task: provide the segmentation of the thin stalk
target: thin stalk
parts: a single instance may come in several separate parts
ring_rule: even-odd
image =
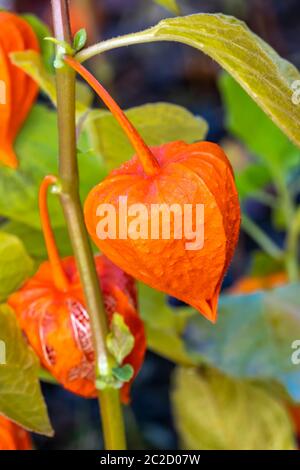
[[[242,217],[242,227],[247,234],[267,253],[273,258],[278,260],[282,260],[284,255],[283,251],[268,237],[266,233],[257,226],[247,215],[243,214]]]
[[[152,33],[151,28],[145,32],[138,33],[121,36],[102,41],[84,49],[76,54],[76,59],[81,63],[97,55],[110,50],[126,46],[143,43],[158,41],[163,41],[163,38],[156,38]]]
[[[51,266],[54,283],[59,290],[66,292],[69,287],[69,281],[65,272],[62,265],[61,259],[58,252],[53,231],[51,226],[48,209],[47,200],[47,196],[49,187],[53,185],[57,184],[57,179],[54,175],[49,175],[45,177],[40,186],[39,195],[39,206],[42,228],[47,250],[48,258]]]
[[[286,267],[290,282],[295,282],[299,280],[298,255],[298,246],[300,230],[300,208],[298,208],[295,213],[290,225],[287,235],[286,243],[285,256]]]
[[[59,139],[59,171],[61,187],[61,192],[60,196],[68,229],[84,292],[92,329],[96,360],[96,375],[109,375],[111,358],[106,346],[106,339],[108,332],[108,324],[100,290],[93,256],[84,222],[83,214],[79,194],[79,183],[76,146],[75,101],[75,73],[70,67],[61,67],[56,74],[57,100]],[[105,444],[106,450],[122,450],[126,448],[124,424],[118,390],[111,388],[99,393],[99,399]],[[71,44],[71,38],[68,5],[67,0],[52,0],[52,7],[55,36],[60,41],[65,41]]]
[[[255,200],[273,209],[275,208],[278,203],[278,201],[276,197],[264,191],[257,191],[250,194],[250,198]]]
[[[76,60],[71,57],[67,56],[65,58],[65,62],[84,78],[87,82],[94,90],[103,101],[119,123],[126,134],[136,152],[146,174],[151,175],[157,173],[159,166],[158,161],[130,121],[129,121],[124,113],[106,90],[89,71]]]
[[[276,185],[284,216],[286,232],[286,237],[284,255],[285,266],[290,282],[297,282],[299,274],[298,263],[298,254],[299,224],[299,214],[296,208],[288,186],[282,173],[277,168],[273,173],[274,184]]]

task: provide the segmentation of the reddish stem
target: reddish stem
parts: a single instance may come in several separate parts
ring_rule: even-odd
[[[50,221],[48,209],[47,200],[48,188],[53,185],[57,183],[57,178],[52,175],[47,175],[43,180],[40,186],[39,195],[39,207],[43,233],[46,245],[48,256],[52,271],[54,282],[57,288],[61,291],[67,291],[69,287],[69,282],[65,272],[62,265],[61,259],[59,255]]]
[[[148,175],[152,175],[156,174],[159,168],[159,164],[156,158],[141,137],[136,129],[131,123],[123,112],[107,91],[86,68],[73,58],[69,56],[65,56],[65,62],[84,78],[99,96],[100,97],[117,120],[127,135],[134,148],[146,174]]]

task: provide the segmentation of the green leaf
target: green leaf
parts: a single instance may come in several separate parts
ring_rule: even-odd
[[[249,196],[256,197],[271,181],[271,176],[269,168],[261,161],[254,161],[254,159],[245,148],[245,146],[238,142],[230,138],[226,138],[221,143],[221,145],[229,159],[234,169],[236,185],[241,199]],[[248,100],[252,100],[245,94]]]
[[[292,359],[294,351],[292,346],[295,340],[300,339],[300,301],[299,294],[300,284],[290,284],[285,286],[246,295],[222,295],[219,305],[218,320],[214,326],[197,314],[189,319],[185,332],[186,347],[200,362],[204,360],[228,374],[235,377],[248,378],[259,380],[272,380],[284,386],[293,400],[300,402],[300,364],[295,364]]]
[[[91,89],[85,82],[81,81],[76,81],[76,111],[79,115],[79,117],[84,113],[85,113],[89,112],[89,108],[91,107],[94,97],[94,95]]]
[[[57,117],[55,112],[42,105],[35,105],[31,112],[16,140],[15,149],[20,162],[19,168],[15,171],[0,164],[0,215],[38,229],[40,228],[40,220],[38,206],[38,189],[43,177],[49,174],[57,174],[58,168],[58,152]],[[106,173],[99,157],[88,151],[86,135],[82,134],[79,143],[82,150],[78,156],[81,182],[81,196],[83,201],[91,189],[103,178]],[[56,227],[65,225],[61,207],[57,196],[49,196],[49,207],[52,224]]]
[[[156,3],[173,13],[177,15],[181,14],[180,13],[180,9],[178,5],[176,0],[154,0],[155,2]]]
[[[107,337],[107,345],[108,349],[113,356],[116,360],[118,364],[122,364],[123,360],[129,355],[132,350],[134,346],[134,338],[124,320],[122,316],[118,313],[114,313],[111,323],[111,331]]]
[[[300,79],[300,73],[292,64],[283,59],[266,43],[249,29],[245,23],[233,17],[220,14],[196,14],[182,17],[164,19],[155,26],[146,30],[121,37],[111,39],[95,48],[87,48],[78,55],[78,60],[84,60],[98,53],[118,47],[154,41],[177,41],[198,49],[211,57],[233,76],[257,104],[263,109],[291,140],[300,146],[300,106],[295,105],[292,101],[294,91],[291,84]]]
[[[31,50],[25,50],[27,51],[17,52],[11,53],[10,56],[12,63],[17,66],[29,75],[38,85],[43,92],[50,98],[54,105],[56,104],[56,94],[55,77],[48,72],[42,60],[42,56],[35,51]]]
[[[274,273],[283,272],[285,268],[283,260],[279,261],[271,257],[265,253],[260,251],[255,251],[252,256],[251,263],[251,267],[250,276],[266,276],[270,275]]]
[[[252,153],[260,157],[261,162],[269,168],[282,171],[283,168],[290,168],[300,163],[300,153],[298,148],[294,146],[286,136],[258,106],[237,83],[234,79],[227,74],[223,74],[219,82],[220,89],[225,103],[227,128],[230,132],[241,140]]]
[[[25,247],[27,252],[35,261],[40,262],[48,258],[44,239],[42,231],[21,223],[10,221],[1,226],[2,231],[15,235],[21,239]],[[54,229],[56,244],[59,250],[60,256],[63,257],[72,255],[72,249],[66,227],[58,227]]]
[[[87,40],[87,33],[85,29],[83,28],[76,32],[76,33],[73,40],[73,47],[75,50],[77,52],[82,49],[85,45]]]
[[[267,167],[262,164],[249,164],[245,169],[240,172],[235,173],[235,179],[240,199],[253,196],[255,197],[255,194],[267,186],[271,181],[271,176],[269,171]]]
[[[28,346],[18,325],[13,311],[5,304],[0,307],[0,338],[5,346],[5,364],[0,364],[0,413],[29,430],[49,436],[53,436],[53,431],[49,420],[45,403],[42,395],[38,378],[39,366],[39,362],[30,347]]]
[[[155,146],[168,142],[179,140],[183,140],[189,143],[203,139],[207,132],[207,124],[201,117],[196,117],[184,108],[168,103],[157,103],[153,104],[148,104],[129,109],[126,114],[145,140],[148,145]],[[85,123],[86,129],[89,136],[90,145],[98,154],[103,156],[108,168],[112,169],[132,157],[134,151],[126,136],[113,116],[108,112],[101,110],[91,112],[88,117]]]
[[[145,325],[147,337],[147,344],[150,350],[174,362],[185,365],[193,365],[198,363],[194,361],[192,354],[188,354],[185,348],[184,342],[182,338],[182,334],[188,317],[195,312],[189,308],[173,309],[167,305],[166,296],[161,292],[155,290],[141,283],[139,285],[139,310]]]
[[[246,381],[231,379],[213,369],[203,369],[199,371],[195,369],[177,368],[175,375],[172,399],[175,424],[179,434],[183,449],[196,450],[295,450],[296,446],[291,422],[285,404],[279,400],[274,398],[264,390]]]
[[[116,379],[123,383],[125,382],[129,382],[132,378],[134,374],[134,370],[132,366],[129,364],[127,364],[121,367],[116,367],[112,369],[112,372]]]
[[[26,51],[10,53],[10,56],[12,63],[17,66],[25,72],[37,83],[39,87],[50,99],[56,107],[56,91],[55,76],[49,73],[42,60],[42,56],[34,50],[27,50]],[[85,83],[78,81],[76,84],[76,111],[80,114],[85,113],[92,104],[93,94],[89,87]]]
[[[42,57],[43,61],[48,72],[54,73],[53,62],[55,52],[53,45],[49,41],[45,41],[44,38],[51,35],[50,30],[47,25],[38,19],[35,15],[30,14],[26,14],[22,17],[30,24],[39,40]]]
[[[23,244],[20,239],[15,236],[6,233],[0,232],[0,302],[1,302],[7,299],[8,295],[20,287],[24,280],[32,273],[33,267],[33,262],[27,253]]]

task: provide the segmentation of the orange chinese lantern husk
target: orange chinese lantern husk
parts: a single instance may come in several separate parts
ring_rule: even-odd
[[[25,333],[29,342],[39,357],[43,365],[66,389],[85,397],[96,397],[94,368],[95,369],[94,353],[89,318],[85,306],[84,296],[74,258],[70,257],[62,260],[62,265],[69,282],[69,288],[64,292],[60,290],[54,285],[52,270],[50,262],[44,262],[34,277],[29,280],[20,290],[9,298],[9,303],[15,311],[21,327]],[[135,338],[135,345],[133,350],[124,362],[132,365],[136,376],[142,364],[145,352],[145,336],[143,324],[138,315],[134,280],[103,256],[98,255],[95,259],[100,285],[103,292],[105,308],[110,322],[115,311],[119,313]],[[129,383],[122,388],[122,402],[129,402]]]
[[[240,223],[240,208],[232,168],[224,152],[218,145],[208,142],[202,142],[189,145],[181,141],[169,143],[158,147],[148,148],[127,118],[107,92],[86,69],[72,58],[66,57],[65,61],[87,80],[112,112],[126,133],[136,151],[136,156],[112,173],[91,191],[85,203],[85,219],[88,230],[95,243],[106,256],[128,273],[152,287],[175,297],[193,306],[208,319],[215,322],[217,313],[217,303],[223,277],[230,262],[238,239]],[[158,240],[151,236],[149,228],[153,222],[150,216],[151,206],[165,203],[169,208],[176,204],[184,214],[186,205],[192,205],[191,221],[197,221],[197,206],[204,207],[204,225],[197,227],[197,233],[204,229],[203,244],[197,249],[186,248],[191,240],[186,233],[179,239],[174,236],[175,219],[171,219],[171,236],[167,239],[163,239],[161,231]],[[127,236],[120,236],[121,221],[120,212],[120,196],[125,197],[128,208],[140,203],[148,209],[144,216],[148,229],[147,236],[133,239],[127,230]],[[105,239],[99,238],[99,209],[103,203],[114,208],[116,215],[116,235]]]
[[[29,342],[39,357],[44,367],[67,389],[85,397],[97,397],[97,391],[95,385],[95,361],[91,330],[82,287],[74,257],[69,257],[61,260],[57,250],[48,215],[46,198],[49,186],[56,183],[56,177],[48,176],[44,180],[40,188],[39,200],[43,231],[47,247],[49,261],[44,262],[34,276],[17,292],[11,295],[8,302],[15,311],[21,327],[25,333]],[[95,261],[100,287],[103,293],[106,314],[110,323],[114,313],[120,314],[135,339],[134,347],[130,354],[124,359],[123,364],[131,364],[134,371],[134,378],[122,387],[121,396],[123,402],[128,404],[130,387],[132,382],[142,365],[146,347],[144,327],[137,311],[137,298],[134,280],[104,256],[95,256]]]
[[[175,142],[151,149],[160,164],[159,173],[146,179],[138,159],[134,158],[119,169],[115,171],[91,191],[85,203],[85,218],[88,230],[97,246],[116,264],[130,274],[156,289],[161,290],[190,304],[212,321],[216,320],[217,302],[222,280],[231,258],[238,238],[239,228],[239,206],[230,166],[217,155],[221,152],[217,145],[204,142],[188,145],[183,142]],[[170,206],[178,203],[182,208],[186,204],[193,204],[193,221],[196,217],[196,204],[204,204],[204,235],[203,248],[188,252],[185,245],[190,242],[187,238],[177,239],[150,239],[145,240],[117,239],[99,240],[97,233],[97,226],[100,220],[97,214],[97,210],[100,204],[109,203],[115,208],[118,221],[119,211],[119,195],[126,196],[128,207],[141,201],[148,206],[164,203]]]
[[[0,450],[31,450],[32,446],[31,439],[29,433],[19,426],[6,418],[0,415]]]
[[[17,168],[18,162],[13,147],[14,141],[16,136],[28,114],[36,97],[38,90],[36,83],[24,72],[12,64],[9,57],[9,53],[30,50],[39,51],[39,45],[35,34],[30,25],[23,19],[15,14],[4,11],[0,11],[0,80],[1,84],[0,109],[0,162],[12,168]]]

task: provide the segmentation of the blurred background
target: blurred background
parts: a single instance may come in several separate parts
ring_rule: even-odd
[[[217,84],[219,69],[218,65],[198,51],[179,44],[154,43],[124,48],[110,52],[103,57],[90,60],[89,66],[108,88],[122,107],[126,108],[149,102],[166,101],[184,106],[197,115],[203,116],[209,123],[208,141],[226,142],[226,131],[224,121],[224,111]],[[178,449],[178,441],[172,420],[169,396],[172,363],[149,352],[143,367],[133,387],[131,408],[126,409],[126,419],[129,432],[129,448]],[[193,0],[178,0],[183,15],[201,12],[220,12],[234,16],[245,21],[251,29],[264,39],[281,55],[300,68],[300,21],[300,2],[295,0]],[[143,29],[172,14],[151,0],[73,0],[72,5],[72,27],[75,32],[83,26],[87,29],[90,43]],[[37,449],[99,449],[99,420],[97,403],[77,397],[54,385],[44,384],[43,388],[49,408],[49,412],[56,434],[53,439],[33,436]],[[224,282],[224,288],[230,287],[234,281],[246,272],[250,254],[256,247],[255,243],[242,233],[237,253]],[[0,1],[0,6],[22,13],[29,12],[34,13],[51,27],[50,0],[29,0],[11,1]],[[283,239],[283,233],[271,227],[269,208],[262,203],[250,199],[244,201],[248,214],[259,225],[280,245]]]

